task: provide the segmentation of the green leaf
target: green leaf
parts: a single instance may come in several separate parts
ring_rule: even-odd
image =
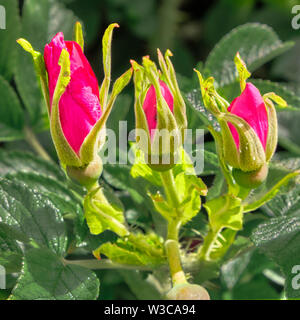
[[[236,300],[270,300],[281,299],[280,294],[275,290],[273,286],[270,285],[270,281],[262,275],[258,275],[249,281],[244,283],[240,283],[239,285],[235,287],[232,293],[231,299]]]
[[[21,248],[15,239],[26,241],[23,235],[15,231],[10,227],[4,223],[0,223],[0,265],[5,267],[6,273],[10,273],[19,272],[21,268],[22,258],[23,254]]]
[[[285,167],[279,162],[279,163],[271,165],[269,171],[268,176],[265,182],[258,188],[253,191],[250,196],[246,198],[243,204],[244,206],[244,212],[248,212],[253,211],[257,209],[266,203],[270,200],[273,199],[280,190],[280,188],[286,185],[294,178],[298,176],[300,172],[295,170],[292,172]]]
[[[0,94],[1,98],[0,107],[0,141],[10,141],[22,139],[24,135],[23,132],[24,120],[22,108],[19,100],[14,90],[5,79],[0,76]]]
[[[285,108],[292,110],[297,109],[299,112],[300,108],[300,97],[298,96],[283,83],[280,83],[272,82],[268,80],[254,79],[256,80],[250,80],[260,91],[261,95],[271,92],[273,92],[285,100],[288,106]],[[281,111],[285,113],[287,111]],[[281,112],[279,112],[280,116]],[[280,125],[280,121],[279,119],[279,123]]]
[[[193,89],[193,90],[186,94],[186,97],[187,105],[193,108],[197,111],[196,114],[206,126],[211,125],[214,129],[218,129],[219,125],[215,117],[205,108],[200,89]]]
[[[37,157],[30,153],[17,151],[6,151],[0,148],[0,177],[4,177],[7,173],[15,173],[20,171],[25,172],[30,172],[35,173],[36,171],[40,175],[55,179],[64,183],[66,182],[66,177],[63,171],[55,164]]]
[[[122,207],[121,209],[117,204],[112,204],[108,202],[105,196],[100,188],[94,190],[87,194],[84,200],[84,212],[87,223],[92,234],[97,235],[107,230],[111,230],[120,236],[124,236],[128,234],[128,231],[125,225],[125,220]]]
[[[49,198],[28,188],[28,186],[19,182],[0,179],[0,213],[1,221],[11,227],[15,232],[22,233],[30,240],[31,240],[38,245],[45,246],[58,253],[65,254],[67,242],[65,226],[60,210]]]
[[[227,195],[209,201],[204,204],[204,206],[207,210],[211,227],[214,232],[218,232],[224,228],[229,228],[233,230],[238,230],[242,229],[243,213],[243,208],[241,204],[241,199]]]
[[[299,247],[300,235],[300,221],[299,212],[293,215],[274,218],[267,222],[258,226],[252,234],[251,238],[257,247],[271,259],[279,265],[286,278],[285,283],[286,296],[289,298],[300,298],[300,293],[299,289],[293,288],[293,284],[297,278],[293,279],[296,275],[293,271],[293,266],[299,265],[300,255]]]
[[[43,115],[47,116],[47,109],[43,98],[38,80],[35,71],[32,59],[32,57],[21,48],[18,48],[17,55],[16,67],[18,71],[15,75],[15,79],[18,91],[21,97],[27,111],[29,115],[32,125],[39,126]],[[42,127],[46,128],[49,127],[49,124],[43,123]]]
[[[22,273],[10,297],[11,300],[95,300],[99,294],[99,280],[93,272],[87,269],[77,266],[71,266],[65,265],[61,259],[49,250],[35,249],[26,252]]]
[[[211,52],[206,61],[205,67],[215,79],[221,87],[222,86],[236,81],[237,77],[237,72],[234,63],[234,57],[238,51],[251,73],[252,72],[265,63],[284,52],[293,46],[293,42],[282,42],[271,28],[265,25],[256,23],[248,23],[234,29],[229,33],[223,37]]]
[[[242,255],[241,255],[234,259],[229,260],[228,262],[222,265],[221,271],[222,281],[226,284],[227,288],[232,289],[236,284],[239,280],[241,276],[249,264],[251,258],[253,254],[253,250],[251,250]]]
[[[100,257],[100,253],[104,254],[107,257],[114,262],[122,264],[127,264],[139,266],[157,266],[165,263],[165,256],[164,252],[162,239],[153,233],[146,235],[140,233],[136,234],[131,234],[128,238],[120,239],[120,238],[114,243],[105,243],[101,245],[98,249],[93,252],[96,257]]]
[[[187,175],[183,172],[176,176],[175,180],[176,188],[178,196],[181,201],[181,203],[178,209],[181,213],[180,219],[183,225],[184,224],[191,220],[195,216],[198,214],[201,208],[201,200],[200,195],[207,195],[207,188],[201,179],[194,175]]]
[[[299,126],[300,116],[300,112],[298,111],[291,112],[285,111],[278,113],[279,131],[279,138],[278,136],[279,144],[282,146],[287,150],[294,154],[298,156],[300,156],[300,145],[298,137]]]
[[[274,198],[265,204],[262,208],[264,211],[270,214],[277,216],[289,215],[299,211],[300,209],[300,185],[296,185],[295,187],[290,190],[285,190],[281,192]]]
[[[78,199],[65,185],[58,181],[52,178],[41,175],[37,173],[29,172],[17,172],[17,173],[5,175],[7,179],[16,181],[16,182],[20,181],[30,189],[36,192],[41,193],[50,199],[59,209],[61,214],[64,215],[67,213],[69,213],[75,216],[79,215],[79,213],[81,217],[83,215],[81,207],[81,198]]]
[[[13,74],[16,70],[16,60],[17,46],[16,41],[19,35],[20,31],[20,21],[18,4],[18,0],[1,0],[1,5],[5,8],[6,18],[6,29],[0,31],[1,54],[0,55],[0,75],[4,77],[7,81],[11,80]]]

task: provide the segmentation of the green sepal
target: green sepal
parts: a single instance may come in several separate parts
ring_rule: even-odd
[[[151,142],[151,156],[154,155],[160,159],[163,155],[170,155],[170,158],[172,158],[182,144],[181,132],[177,125],[176,120],[167,103],[163,97],[160,86],[159,81],[159,74],[154,62],[153,62],[147,57],[143,57],[143,65],[145,69],[146,74],[150,81],[153,85],[155,89],[157,102],[157,129]],[[163,149],[163,146],[168,147],[170,150]]]
[[[236,66],[237,72],[238,70],[240,85],[241,91],[245,91],[244,90],[246,86],[246,81],[251,75],[251,74],[247,69],[247,67],[245,63],[241,58],[239,54],[239,52],[238,51],[236,55],[234,58],[234,62]]]
[[[48,115],[50,115],[50,102],[48,86],[48,77],[47,73],[43,56],[40,52],[36,51],[33,49],[31,44],[26,40],[21,38],[17,40],[17,42],[25,51],[29,52],[32,56],[36,74],[38,78],[41,85],[42,92],[45,100],[48,112]]]
[[[222,154],[225,163],[233,167],[234,168],[239,168],[239,151],[237,148],[231,132],[227,122],[225,121],[219,120],[219,122],[221,129],[221,137],[222,141],[221,146],[222,150]]]
[[[264,165],[266,161],[266,157],[265,152],[260,140],[257,135],[248,123],[243,119],[235,115],[222,113],[218,117],[219,122],[221,123],[225,121],[227,125],[229,121],[236,129],[239,135],[240,143],[238,152],[238,156],[236,159],[236,154],[232,153],[234,149],[237,149],[233,139],[230,131],[224,130],[224,127],[222,123],[222,133],[224,153],[224,158],[230,165],[243,171],[253,171],[258,169]]]
[[[281,97],[277,95],[273,92],[270,92],[263,95],[263,98],[265,102],[269,100],[271,100],[275,102],[280,108],[284,108],[288,107],[288,105],[286,101]]]
[[[132,74],[132,70],[131,68],[123,74],[115,81],[112,92],[108,101],[107,106],[104,110],[100,118],[86,137],[81,147],[79,152],[81,160],[83,164],[87,164],[91,162],[95,158],[100,147],[104,141],[101,141],[100,137],[102,137],[102,132],[101,131],[105,129],[105,125],[117,97],[124,88],[129,82],[131,78]]]
[[[80,22],[76,22],[74,28],[74,35],[73,37],[75,42],[77,42],[80,46],[83,52],[84,52],[84,40],[82,26]]]
[[[107,200],[100,187],[91,191],[85,196],[84,201],[84,212],[86,220],[90,230],[91,234],[98,235],[106,230],[110,230],[122,237],[130,234],[125,225],[125,220],[123,210],[115,205],[110,204]]]
[[[69,54],[67,50],[63,49],[58,63],[61,68],[53,96],[51,111],[50,120],[50,129],[53,141],[59,158],[62,164],[77,167],[81,167],[83,164],[81,160],[70,146],[65,137],[61,126],[59,110],[59,103],[60,99],[64,93],[69,83],[71,78],[70,65],[70,61]]]
[[[173,55],[170,50],[166,50],[164,58],[159,48],[157,50],[159,63],[162,70],[163,75],[165,78],[168,86],[172,93],[174,100],[174,108],[173,112],[175,117],[178,128],[182,131],[182,137],[184,137],[184,130],[187,126],[186,107],[185,103],[180,91],[178,84],[174,67],[170,59]]]
[[[104,35],[102,39],[102,48],[104,75],[104,79],[101,85],[100,92],[100,101],[101,107],[105,110],[107,106],[107,102],[109,91],[110,84],[111,80],[111,50],[112,36],[114,28],[118,27],[120,26],[116,23],[111,23],[105,31]]]
[[[265,153],[267,162],[270,161],[276,150],[278,141],[278,127],[277,114],[274,106],[272,102],[268,97],[265,101],[265,103],[268,119],[268,131],[266,147]]]
[[[221,111],[226,112],[224,111],[226,111],[229,104],[227,101],[217,94],[217,93],[214,86],[214,78],[210,77],[205,80],[204,79],[202,75],[198,70],[194,69],[197,75],[199,82],[204,104],[207,109],[214,115],[216,116],[220,114]]]
[[[130,60],[131,64],[134,71],[134,78],[135,100],[134,107],[135,111],[135,115],[136,129],[141,130],[141,133],[146,133],[147,137],[145,142],[144,139],[140,139],[139,131],[136,132],[137,144],[138,148],[140,148],[144,153],[149,151],[151,147],[151,143],[150,134],[147,121],[146,116],[143,109],[143,103],[144,99],[143,98],[147,91],[148,83],[148,79],[145,78],[144,69],[143,67],[133,60]]]

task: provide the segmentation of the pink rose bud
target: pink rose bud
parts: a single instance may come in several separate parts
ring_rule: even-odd
[[[231,104],[228,108],[229,112],[245,120],[251,127],[257,135],[265,151],[266,147],[268,134],[268,116],[265,104],[263,98],[260,93],[258,89],[251,83],[247,83],[245,88],[241,95],[233,100]],[[235,127],[229,122],[229,127],[233,136],[237,149],[239,149],[240,141],[238,133]]]
[[[70,65],[71,75],[69,83],[59,102],[59,111],[61,127],[64,135],[67,141],[76,154],[78,155],[83,142],[101,116],[101,108],[99,98],[99,88],[97,79],[92,69],[79,44],[74,41],[64,41],[64,35],[60,31],[45,48],[44,53],[44,58],[47,72],[48,72],[50,103],[51,107],[53,97],[61,67],[58,63],[63,49],[68,51],[70,58]]]
[[[229,115],[225,116],[229,129],[223,126],[223,139],[225,160],[233,167],[233,175],[238,184],[247,188],[256,188],[266,179],[268,172],[268,168],[267,164],[274,153],[277,145],[277,119],[275,109],[270,100],[265,101],[256,87],[252,83],[247,83],[241,95],[234,100],[228,108]]]
[[[99,150],[105,140],[105,125],[117,97],[131,79],[132,69],[128,70],[116,80],[109,95],[111,79],[111,45],[113,29],[119,26],[115,23],[109,25],[104,34],[102,41],[103,48],[102,53],[103,57],[104,79],[100,89],[95,75],[88,61],[83,52],[84,42],[81,25],[78,21],[75,25],[74,36],[75,41],[65,41],[63,33],[58,33],[44,49],[44,56],[39,52],[34,50],[30,43],[22,38],[17,41],[23,49],[32,55],[36,73],[39,78],[50,120],[50,129],[53,141],[60,161],[66,170],[70,178],[87,187],[92,186],[96,182],[102,171],[102,162],[98,155]]]
[[[151,138],[152,140],[157,126],[157,101],[155,89],[153,85],[151,85],[148,90],[145,99],[143,103],[143,107],[146,117]],[[170,109],[173,114],[174,101],[173,96],[166,83],[160,80],[159,82],[162,95]]]
[[[156,64],[147,56],[143,57],[143,66],[132,60],[130,61],[134,71],[135,97],[135,112],[137,135],[136,133],[137,148],[142,150],[147,163],[153,170],[160,171],[168,170],[175,165],[179,155],[179,151],[183,143],[184,132],[187,122],[185,108],[185,104],[180,92],[177,82],[174,68],[169,58],[171,54],[168,50],[164,58],[160,52],[158,53],[161,70],[158,70]]]

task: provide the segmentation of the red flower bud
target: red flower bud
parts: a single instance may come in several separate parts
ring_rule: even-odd
[[[67,141],[76,154],[78,155],[82,144],[84,140],[101,116],[101,108],[99,100],[99,89],[98,82],[92,69],[79,44],[73,41],[64,41],[64,35],[60,31],[52,40],[49,45],[46,45],[44,52],[44,58],[47,72],[48,72],[50,103],[51,107],[54,92],[61,69],[58,62],[63,49],[67,50],[70,56],[71,79],[59,102],[59,113],[62,130]]]
[[[148,90],[143,103],[143,107],[146,117],[151,138],[152,139],[154,135],[156,127],[157,127],[157,101],[155,89],[153,85],[151,85]],[[160,87],[162,95],[170,109],[173,113],[174,101],[173,96],[171,92],[166,83],[160,80]]]
[[[245,120],[255,132],[260,140],[262,145],[265,151],[267,142],[269,124],[268,123],[268,116],[265,104],[263,98],[260,93],[258,89],[251,83],[247,83],[245,88],[241,95],[235,99],[228,108],[229,112]],[[240,141],[238,133],[235,127],[230,123],[228,124],[232,134],[237,147],[239,150]]]

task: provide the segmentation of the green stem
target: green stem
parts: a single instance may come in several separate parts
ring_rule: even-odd
[[[182,268],[181,261],[179,246],[179,242],[178,235],[181,224],[180,219],[180,211],[179,209],[180,203],[172,170],[168,170],[160,173],[163,185],[167,200],[171,207],[176,211],[177,215],[177,219],[172,219],[168,221],[168,228],[167,239],[165,245],[170,271],[171,276],[173,285],[174,286],[181,283],[187,283],[186,277]]]
[[[48,154],[39,142],[36,137],[32,130],[28,127],[25,127],[24,130],[25,135],[25,139],[31,146],[36,152],[39,155],[45,160],[50,161],[52,161],[51,157]]]
[[[176,186],[172,170],[168,170],[160,173],[164,189],[167,199],[167,200],[172,207],[176,209],[178,208],[180,204],[180,200],[177,193]]]
[[[178,284],[187,283],[186,277],[184,272],[182,268],[181,261],[179,246],[178,237],[178,233],[180,226],[180,222],[177,222],[173,220],[171,220],[168,224],[168,232],[167,239],[165,243],[165,245],[169,266],[170,272],[172,280],[173,286],[177,285]]]
[[[213,246],[218,237],[218,235],[220,231],[216,232],[213,232],[213,230],[209,230],[209,231],[204,240],[204,242],[200,249],[199,256],[199,257],[201,260],[210,261],[210,253],[212,252],[213,248]]]

